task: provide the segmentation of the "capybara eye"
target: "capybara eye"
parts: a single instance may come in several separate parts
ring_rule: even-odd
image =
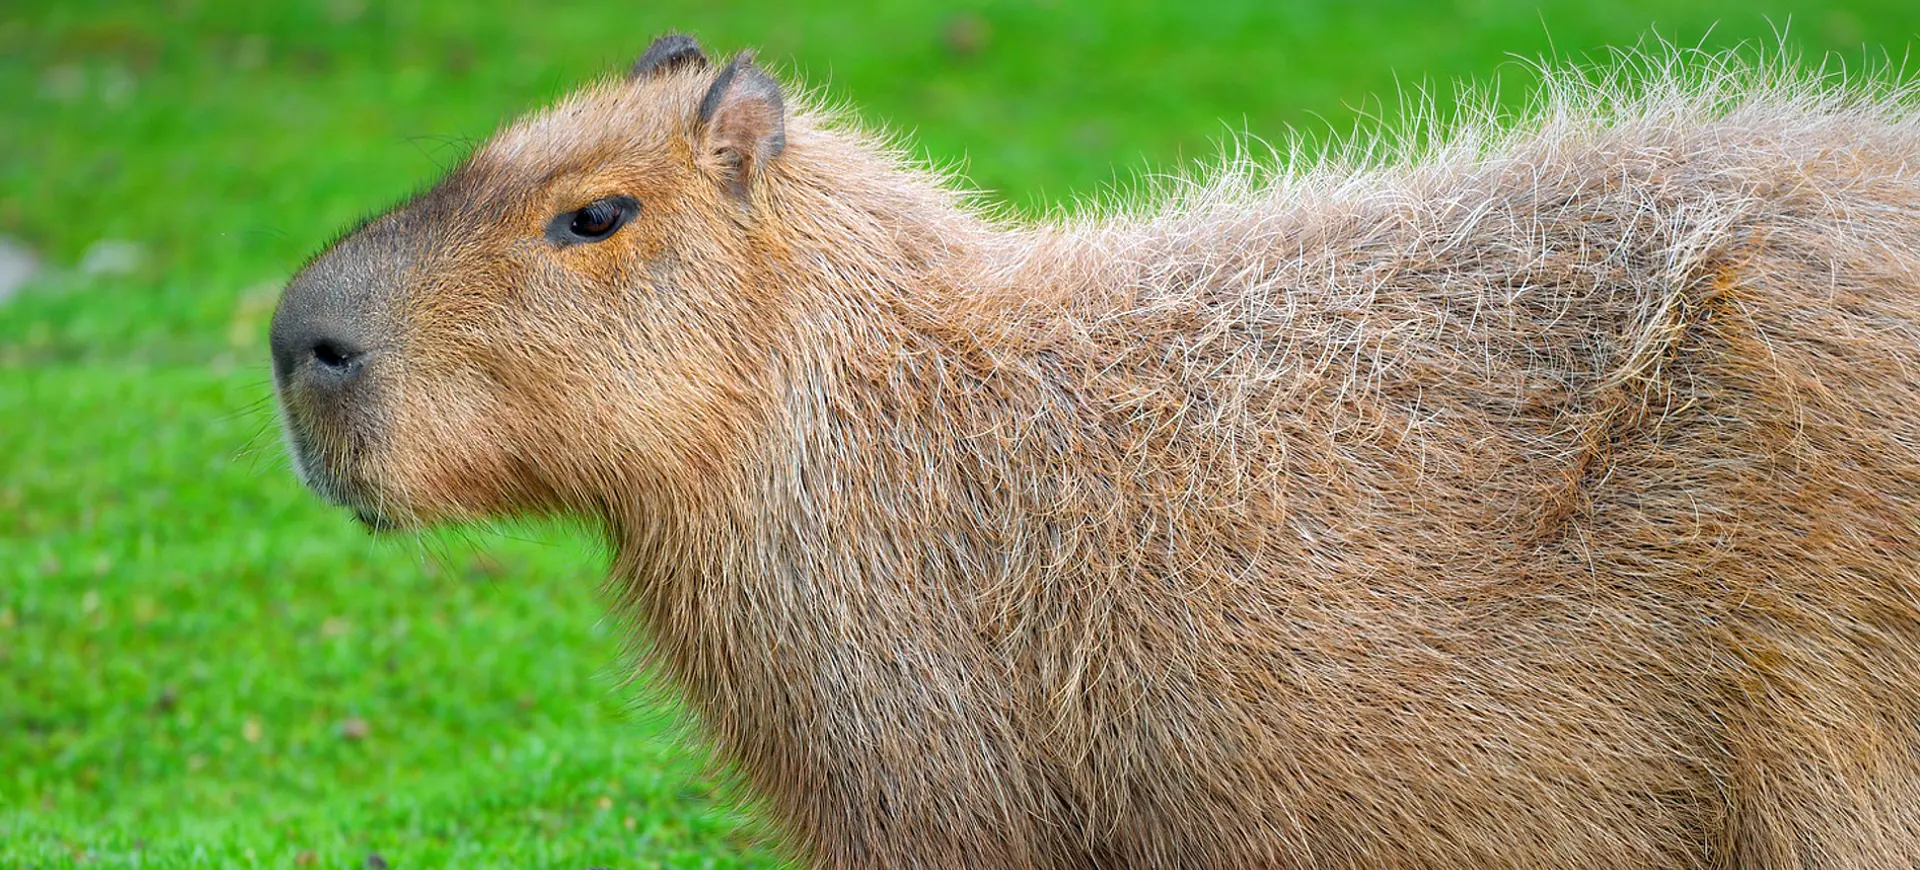
[[[619,196],[601,199],[577,210],[560,214],[550,223],[547,234],[550,240],[561,245],[599,241],[608,238],[637,213],[638,205],[632,197]]]
[[[610,203],[599,202],[575,212],[569,229],[576,235],[585,238],[602,238],[610,234],[618,225],[620,214],[619,210]]]

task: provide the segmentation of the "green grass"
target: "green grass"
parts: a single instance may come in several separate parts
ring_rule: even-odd
[[[855,13],[829,3],[481,4],[217,2],[7,4],[0,14],[0,231],[40,251],[48,266],[23,294],[0,305],[0,867],[360,866],[375,852],[395,867],[736,866],[774,863],[752,818],[720,795],[675,710],[626,681],[619,635],[596,592],[604,556],[563,527],[375,542],[297,488],[275,444],[263,338],[279,283],[345,224],[423,184],[497,123],[635,55],[657,31],[688,28],[716,48],[761,46],[765,57],[858,106],[863,118],[912,133],[920,148],[1026,211],[1093,196],[1136,173],[1210,155],[1226,132],[1344,131],[1417,83],[1502,77],[1510,96],[1528,77],[1511,55],[1581,55],[1657,32],[1679,43],[1765,40],[1791,18],[1789,41],[1807,52],[1901,57],[1920,34],[1920,8],[1904,0],[1814,4],[1743,2],[1583,4],[1543,9],[1506,0],[1437,4],[1113,3],[1091,18],[1062,3],[967,3],[954,13],[902,1]],[[125,274],[87,275],[76,264],[101,239],[136,241],[146,255]]]

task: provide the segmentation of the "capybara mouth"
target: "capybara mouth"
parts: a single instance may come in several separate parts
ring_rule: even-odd
[[[326,502],[349,511],[357,522],[369,532],[381,533],[401,530],[410,524],[389,511],[367,506],[383,501],[372,496],[367,487],[350,479],[343,479],[310,469],[305,476],[309,487]]]
[[[284,427],[288,455],[298,478],[310,491],[327,503],[337,506],[350,506],[356,499],[352,498],[351,487],[346,485],[331,469],[332,462],[316,448],[311,437],[292,421],[288,421]]]
[[[309,438],[295,426],[289,425],[286,434],[289,455],[299,478],[311,492],[328,504],[349,510],[357,521],[370,532],[386,532],[400,529],[404,525],[386,512],[364,506],[377,501],[367,487],[350,476],[337,473],[328,458],[315,450]]]

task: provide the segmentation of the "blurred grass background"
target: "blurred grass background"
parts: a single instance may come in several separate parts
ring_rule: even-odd
[[[1788,43],[1811,58],[1902,60],[1920,35],[1920,7],[1905,0],[1799,3],[1766,0],[1543,5],[1507,0],[1390,3],[1110,2],[1093,11],[1062,2],[885,3],[866,8],[789,0],[564,5],[487,2],[14,2],[0,9],[0,237],[39,263],[31,280],[0,303],[0,866],[545,867],[737,866],[773,863],[750,813],[729,808],[672,708],[625,681],[617,635],[595,594],[604,557],[565,528],[374,541],[301,491],[281,460],[272,421],[264,330],[281,282],[347,223],[420,187],[503,120],[629,61],[660,31],[683,28],[721,52],[756,45],[775,67],[855,104],[862,119],[908,132],[923,152],[1029,213],[1097,194],[1139,173],[1210,156],[1231,129],[1280,140],[1288,128],[1345,134],[1360,115],[1390,114],[1407,86],[1500,78],[1507,98],[1521,97],[1531,76],[1514,57],[1599,55],[1655,32],[1679,44]]]

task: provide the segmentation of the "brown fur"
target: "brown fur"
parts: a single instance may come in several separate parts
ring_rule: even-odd
[[[1438,868],[1916,867],[1920,862],[1920,132],[1909,95],[1707,58],[1663,63],[1635,90],[1557,74],[1531,120],[1508,132],[1472,121],[1412,159],[1330,158],[1265,181],[1244,165],[1133,212],[1031,223],[996,220],[868,136],[788,97],[782,150],[724,154],[715,139],[765,127],[752,112],[708,125],[697,114],[717,68],[701,63],[592,87],[505,130],[434,190],[372,223],[317,260],[288,293],[374,262],[386,277],[360,303],[379,338],[360,398],[334,408],[282,384],[303,471],[327,495],[400,526],[521,512],[572,514],[603,523],[616,549],[615,589],[715,745],[804,856],[823,866]],[[550,217],[615,192],[641,202],[639,218],[606,242],[555,249],[539,236]]]

